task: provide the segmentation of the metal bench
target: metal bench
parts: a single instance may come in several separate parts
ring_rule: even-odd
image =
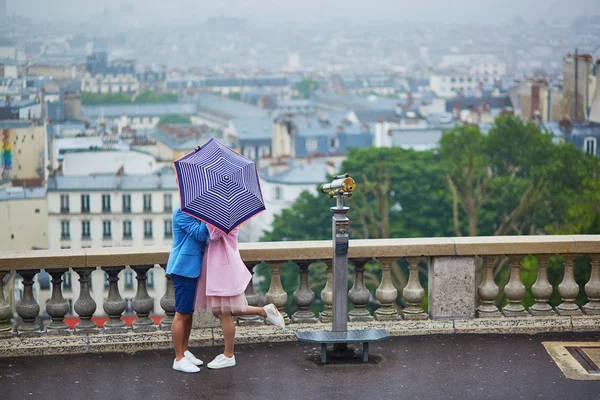
[[[327,344],[352,343],[363,343],[363,350],[362,361],[367,363],[369,352],[369,343],[386,339],[390,336],[387,331],[383,329],[376,329],[374,330],[352,330],[344,332],[321,331],[303,332],[297,332],[296,335],[297,339],[302,342],[317,343],[321,344],[321,361],[324,365],[327,360]]]

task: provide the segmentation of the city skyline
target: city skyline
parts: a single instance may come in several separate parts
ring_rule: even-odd
[[[388,0],[376,0],[366,3],[355,0],[346,1],[336,0],[329,0],[325,3],[314,0],[308,0],[301,3],[283,5],[273,0],[258,0],[250,3],[244,0],[232,0],[218,5],[206,2],[195,2],[191,0],[175,0],[169,3],[169,7],[165,9],[158,0],[147,0],[143,1],[139,0],[107,0],[82,6],[80,1],[70,0],[62,0],[50,3],[39,0],[7,0],[7,15],[15,14],[39,20],[69,20],[75,22],[82,22],[101,15],[106,8],[110,13],[128,13],[139,23],[158,23],[167,20],[171,23],[188,23],[214,16],[243,17],[254,20],[275,21],[292,20],[323,21],[337,19],[347,19],[359,22],[369,22],[394,20],[402,21],[442,22],[468,24],[485,23],[505,23],[519,16],[526,21],[563,19],[572,19],[580,16],[600,14],[600,3],[593,0],[580,0],[566,4],[557,0],[548,1],[536,0],[494,2],[483,6],[479,2],[472,0],[458,0],[451,3],[440,0],[427,0],[419,2],[404,0],[392,2]]]

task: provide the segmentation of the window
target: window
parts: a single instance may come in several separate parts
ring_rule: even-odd
[[[167,212],[172,212],[172,195],[170,194],[164,194],[164,211]]]
[[[339,146],[339,139],[336,137],[331,137],[333,138],[329,138],[328,144],[329,148],[330,151],[334,151],[338,150]]]
[[[71,273],[72,272],[68,271],[64,273],[63,278],[63,291],[66,291],[70,292],[72,289],[72,284]]]
[[[593,137],[586,137],[584,141],[584,148],[585,152],[591,155],[596,156],[597,152],[597,139]]]
[[[111,221],[103,221],[103,237],[106,239],[110,239],[112,236],[112,230]]]
[[[82,239],[90,239],[90,221],[88,220],[83,220],[82,223]]]
[[[152,212],[152,204],[151,200],[152,198],[150,194],[144,194],[143,196],[144,212]]]
[[[108,194],[103,194],[102,197],[102,212],[110,212],[111,210],[111,202],[110,195]]]
[[[125,193],[122,197],[122,212],[125,213],[130,213],[131,211],[131,195],[127,194],[125,196]]]
[[[282,192],[281,187],[277,186],[276,188],[275,186],[275,199],[277,200],[281,200],[282,198]]]
[[[88,195],[83,195],[82,193],[81,198],[81,213],[89,213],[90,211],[90,196]]]
[[[69,309],[68,314],[72,315],[73,313],[73,300],[71,299],[69,299],[67,300]]]
[[[144,220],[144,238],[147,239],[151,239],[152,237],[152,220]]]
[[[133,289],[133,273],[130,271],[125,271],[124,277],[125,284],[125,289],[129,289],[129,290]]]
[[[61,239],[69,239],[70,237],[70,222],[68,221],[61,221]]]
[[[127,220],[123,221],[123,239],[130,239],[132,238],[131,225],[131,221]]]
[[[305,143],[306,149],[309,152],[314,152],[317,150],[318,144],[317,140],[314,138],[307,138]]]
[[[60,212],[63,213],[67,213],[70,211],[69,200],[69,195],[60,195]]]
[[[149,270],[147,274],[147,278],[146,282],[147,284],[147,288],[152,289],[154,288],[154,275],[153,271]]]
[[[164,220],[164,238],[172,238],[172,221],[170,220]]]

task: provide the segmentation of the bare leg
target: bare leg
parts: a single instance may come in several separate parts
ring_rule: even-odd
[[[248,306],[246,310],[247,311],[237,311],[232,313],[233,316],[248,315],[258,315],[264,317],[266,317],[266,313],[262,307],[260,307]]]
[[[189,339],[191,332],[193,321],[193,316],[194,315],[190,314],[190,318],[186,321],[185,329],[185,333],[183,345],[183,350],[184,352],[188,350]]]
[[[171,331],[173,344],[176,355],[176,361],[180,361],[184,357],[184,353],[187,348],[187,340],[186,335],[188,323],[191,328],[192,314],[183,314],[176,312],[172,325]],[[187,335],[189,338],[189,333]]]
[[[235,326],[233,319],[231,314],[220,313],[216,313],[215,316],[220,319],[221,325],[222,330],[224,338],[224,351],[223,353],[225,357],[230,358],[234,355]]]

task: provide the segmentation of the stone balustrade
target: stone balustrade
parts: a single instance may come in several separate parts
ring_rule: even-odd
[[[353,283],[349,291],[349,299],[353,306],[348,313],[348,321],[375,324],[388,324],[399,321],[490,320],[537,317],[556,318],[600,315],[600,236],[577,235],[573,236],[529,236],[354,240],[350,242],[349,258],[352,265]],[[29,336],[126,334],[132,332],[144,333],[169,330],[175,312],[172,282],[168,279],[160,304],[166,315],[157,326],[149,316],[154,304],[146,285],[147,272],[157,264],[164,268],[168,258],[169,249],[162,247],[134,247],[49,251],[0,252],[0,337]],[[331,262],[332,250],[330,241],[309,241],[305,242],[240,243],[242,258],[251,272],[262,261],[269,266],[271,273],[270,286],[265,295],[267,301],[275,304],[290,324],[315,325],[331,322],[332,286]],[[41,311],[32,291],[35,276],[43,269],[52,277],[52,293],[45,309],[52,320],[42,332],[35,321]],[[62,292],[63,273],[71,268],[79,277],[80,293],[73,307],[80,319],[72,332],[63,321],[69,309]],[[128,266],[136,273],[137,290],[131,306],[137,317],[129,328],[122,319],[126,304],[119,292],[119,274]],[[327,280],[319,296],[324,310],[317,316],[311,309],[316,297],[308,282],[309,271],[318,260],[327,265]],[[4,279],[12,270],[18,272],[22,278],[22,294],[16,305],[16,312],[20,318],[17,326],[12,326],[12,309],[3,289]],[[527,290],[521,279],[522,259],[533,255],[537,260],[537,279],[530,289],[536,303],[527,309],[522,303]],[[548,280],[547,261],[554,255],[561,255],[563,260],[563,278],[557,289],[562,302],[554,309],[549,302],[555,290]],[[574,277],[575,258],[589,255],[590,276],[583,290],[587,302],[580,308],[575,301],[581,290]],[[375,292],[376,310],[372,314],[367,307],[372,296],[365,284],[365,266],[375,261],[381,266],[381,281]],[[100,267],[108,276],[106,296],[103,304],[96,304],[90,294],[90,273]],[[281,279],[281,269],[290,260],[298,266],[298,286],[290,294],[284,290]],[[403,258],[408,265],[408,279],[403,288],[395,286],[391,271],[392,265]],[[507,261],[510,267],[510,274],[502,294],[494,278],[494,264]],[[98,307],[102,307],[108,319],[101,330],[91,318]],[[428,271],[428,308],[421,308],[426,291],[421,284],[420,271]],[[266,324],[260,317],[246,316],[238,319],[239,326]],[[246,290],[249,305],[259,305],[259,296],[251,283]],[[289,298],[293,299],[295,312],[289,316],[284,309]],[[504,296],[507,304],[499,308],[499,296]],[[402,296],[403,307],[398,306],[398,296]]]

